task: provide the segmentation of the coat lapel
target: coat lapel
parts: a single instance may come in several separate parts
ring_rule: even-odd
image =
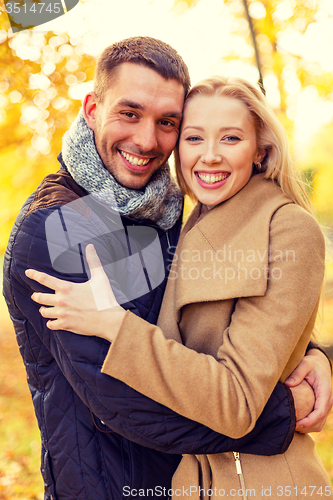
[[[251,178],[245,187],[235,196],[208,212],[195,224],[200,209],[196,208],[185,226],[180,240],[172,270],[175,281],[175,306],[177,314],[184,305],[197,302],[226,300],[240,297],[261,296],[265,294],[267,286],[269,254],[269,230],[271,218],[276,210],[284,205],[292,202],[272,180],[265,180],[263,174],[258,174]]]

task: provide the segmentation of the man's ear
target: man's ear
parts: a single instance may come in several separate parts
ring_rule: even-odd
[[[88,126],[94,131],[95,131],[96,121],[96,115],[97,103],[96,96],[94,92],[89,92],[85,97],[82,104],[84,117]]]

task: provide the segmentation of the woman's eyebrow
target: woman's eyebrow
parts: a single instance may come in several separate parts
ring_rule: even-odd
[[[230,130],[238,130],[242,132],[244,132],[244,131],[241,127],[233,126],[229,126],[227,127],[221,127],[219,130],[220,132]]]
[[[205,130],[201,127],[199,126],[195,126],[189,125],[185,127],[184,127],[183,131],[184,131],[189,128],[192,129],[201,130],[199,131],[203,131]]]
[[[220,132],[230,130],[238,130],[243,132],[245,131],[241,128],[236,126],[230,126],[226,127],[221,127],[219,130]],[[189,128],[197,130],[204,131],[204,128],[199,126],[195,126],[189,125],[185,127],[184,127],[183,131],[184,131]]]

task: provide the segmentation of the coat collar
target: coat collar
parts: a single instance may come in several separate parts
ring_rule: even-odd
[[[262,296],[266,293],[269,255],[269,231],[271,218],[277,209],[284,205],[292,202],[272,180],[266,180],[263,174],[257,174],[251,178],[245,187],[233,197],[209,211],[196,223],[200,210],[200,203],[196,206],[185,226],[178,246],[171,273],[171,277],[177,277],[175,295],[177,312],[186,304],[198,302],[223,300],[240,297]]]

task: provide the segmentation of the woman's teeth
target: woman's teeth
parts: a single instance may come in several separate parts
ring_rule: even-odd
[[[209,184],[213,184],[214,183],[219,182],[225,179],[229,176],[229,173],[221,174],[215,174],[211,175],[207,174],[203,174],[197,173],[198,177],[204,182]]]
[[[145,160],[141,159],[143,158],[139,159],[138,157],[132,156],[125,152],[121,151],[120,152],[122,155],[130,164],[135,165],[143,166],[147,164],[150,160],[150,158]]]

